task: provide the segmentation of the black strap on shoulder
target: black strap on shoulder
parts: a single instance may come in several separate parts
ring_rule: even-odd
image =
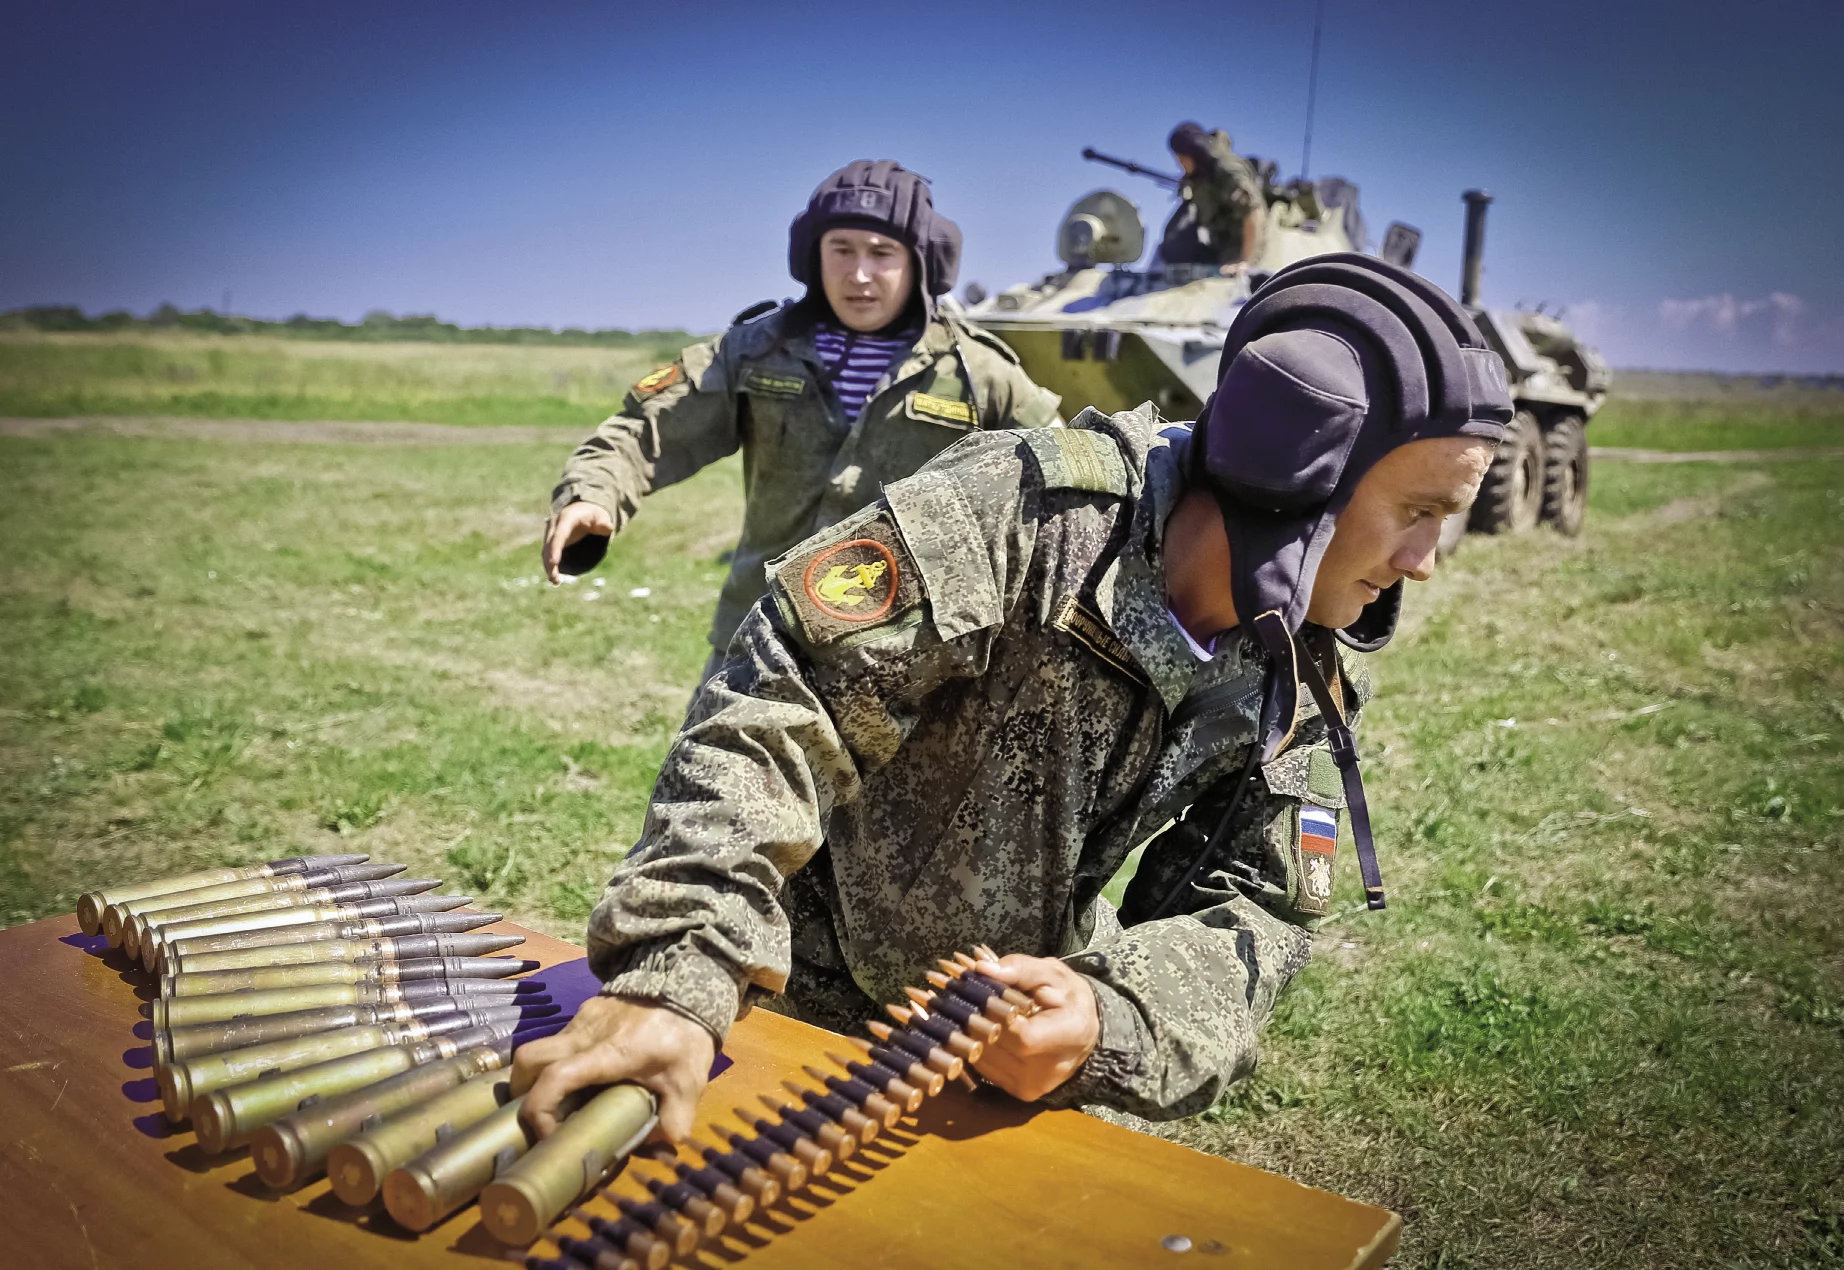
[[[958,335],[951,324],[949,329],[953,352],[960,364],[960,371],[967,384],[974,421],[973,425],[975,429],[983,429],[985,424],[979,398],[978,386]]]
[[[735,315],[731,320],[731,326],[743,324],[772,311],[780,307],[779,302],[772,300],[764,300],[752,305]]]
[[[1359,764],[1359,756],[1355,738],[1316,658],[1309,653],[1297,661],[1326,724],[1331,752],[1338,768],[1351,815],[1351,821],[1368,908],[1372,910],[1385,909],[1386,902]]]

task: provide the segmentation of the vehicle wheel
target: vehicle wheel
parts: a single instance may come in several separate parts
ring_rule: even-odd
[[[1556,420],[1543,434],[1545,456],[1541,519],[1553,525],[1557,532],[1569,536],[1579,535],[1583,526],[1589,475],[1589,458],[1583,419],[1568,414]]]
[[[1469,522],[1472,529],[1487,533],[1520,533],[1535,527],[1542,505],[1544,458],[1543,438],[1536,417],[1530,411],[1518,411],[1510,422],[1473,505]]]
[[[1468,513],[1461,512],[1444,518],[1437,544],[1436,558],[1437,563],[1449,559],[1459,548],[1468,528]]]

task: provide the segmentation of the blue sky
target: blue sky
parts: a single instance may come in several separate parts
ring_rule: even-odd
[[[1111,183],[1137,200],[1156,230],[1170,203],[1155,187],[1081,162],[1084,144],[1169,167],[1163,137],[1184,117],[1231,130],[1240,148],[1299,169],[1312,3],[804,4],[171,4],[103,2],[15,9],[0,56],[0,308],[50,301],[144,312],[163,301],[269,316],[425,312],[468,323],[714,328],[752,301],[786,295],[785,226],[820,176],[854,157],[891,157],[933,178],[938,206],[961,223],[968,241],[961,279],[1002,286],[1052,268],[1055,222],[1081,193]],[[1481,185],[1497,195],[1487,235],[1486,301],[1564,306],[1618,365],[1844,372],[1844,5],[1790,0],[1506,4],[1327,0],[1312,170],[1356,181],[1373,231],[1398,218],[1423,228],[1422,272],[1457,286],[1462,189]]]

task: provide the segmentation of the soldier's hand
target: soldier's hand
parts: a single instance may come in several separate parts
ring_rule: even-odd
[[[612,535],[614,531],[613,519],[607,509],[589,501],[578,501],[553,514],[547,523],[541,553],[544,572],[553,586],[561,582],[561,558],[565,548],[586,537]]]
[[[653,1138],[675,1143],[692,1131],[696,1104],[707,1082],[716,1047],[707,1029],[674,1011],[609,996],[598,996],[585,1002],[574,1019],[558,1034],[522,1045],[515,1054],[511,1080],[512,1092],[525,1095],[520,1117],[535,1134],[546,1137],[557,1125],[556,1107],[563,1096],[577,1089],[625,1081],[650,1089],[659,1100],[658,1125]]]
[[[981,1076],[1025,1102],[1037,1100],[1071,1079],[1098,1044],[1100,1027],[1097,1001],[1088,980],[1060,960],[1011,954],[996,962],[980,961],[976,968],[980,973],[1031,995],[1039,1005],[1038,1013],[1015,1020],[985,1052],[976,1068]]]

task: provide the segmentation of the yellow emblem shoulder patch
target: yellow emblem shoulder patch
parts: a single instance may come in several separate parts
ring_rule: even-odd
[[[641,378],[634,386],[634,392],[639,395],[646,396],[655,394],[680,381],[682,377],[682,368],[678,361],[658,369]]]
[[[787,607],[810,644],[826,644],[850,632],[891,620],[916,606],[922,598],[920,584],[905,544],[888,515],[879,515],[854,527],[849,536],[802,547],[777,567],[774,574]]]

